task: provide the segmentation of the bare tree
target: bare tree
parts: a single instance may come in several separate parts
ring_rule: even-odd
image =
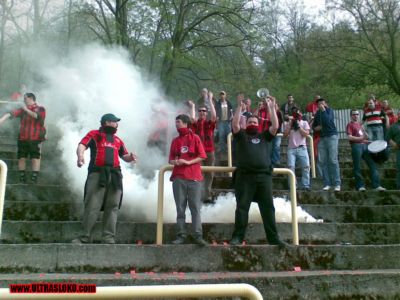
[[[393,91],[400,95],[400,68],[399,64],[400,52],[399,48],[400,35],[399,31],[400,21],[400,4],[398,0],[344,0],[340,1],[331,1],[332,8],[341,10],[347,12],[350,16],[353,23],[352,29],[355,29],[355,34],[351,36],[340,44],[343,50],[343,59],[349,61],[357,63],[374,73],[377,73],[377,77],[384,78]],[[347,49],[351,49],[352,52],[357,51],[359,55],[351,57],[346,57]]]
[[[164,16],[166,25],[164,34],[168,41],[165,45],[165,50],[160,73],[160,80],[168,94],[173,84],[174,74],[178,67],[179,61],[184,54],[190,52],[199,47],[226,47],[239,46],[247,37],[246,33],[243,29],[243,24],[248,23],[251,16],[251,9],[246,9],[246,3],[242,1],[220,1],[176,0],[170,1],[164,0],[160,0],[161,14]],[[233,28],[242,33],[240,37],[227,36],[231,28]],[[213,28],[213,24],[219,24],[218,28]]]

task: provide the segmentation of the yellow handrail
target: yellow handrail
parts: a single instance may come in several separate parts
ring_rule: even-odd
[[[312,178],[316,178],[316,173],[315,162],[314,151],[313,138],[311,135],[307,135],[306,138],[308,142],[310,149],[310,154],[311,172]],[[227,137],[227,148],[228,162],[228,166],[232,167],[232,133],[229,133]],[[283,136],[283,134],[279,132],[278,136]],[[232,173],[229,173],[230,178],[232,175]]]
[[[273,168],[273,174],[286,174],[289,176],[290,194],[291,205],[292,219],[292,227],[293,245],[299,245],[298,223],[297,218],[297,212],[296,181],[294,172],[292,170],[284,168]],[[171,171],[174,167],[171,165],[165,165],[159,170],[158,181],[158,197],[157,218],[157,222],[156,245],[162,245],[163,241],[163,223],[164,219],[163,215],[164,205],[164,175],[166,171]],[[209,166],[201,166],[202,172],[232,172],[237,168],[233,167]]]
[[[0,160],[0,235],[1,237],[2,223],[3,218],[4,202],[6,186],[7,174],[8,169],[6,164],[4,161]]]
[[[97,287],[96,293],[90,294],[26,294],[28,293],[20,294],[10,293],[8,288],[0,288],[0,299],[82,299],[86,300],[91,299],[121,299],[166,298],[170,298],[175,297],[179,298],[194,297],[198,298],[203,297],[244,297],[253,300],[262,300],[263,298],[258,289],[251,285],[242,283],[240,284],[208,284],[186,285],[169,285],[129,286]]]

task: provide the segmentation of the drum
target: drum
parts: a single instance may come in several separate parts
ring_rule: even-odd
[[[389,158],[389,153],[387,145],[387,142],[383,140],[372,141],[368,146],[368,151],[371,157],[375,162],[380,164],[386,162]]]

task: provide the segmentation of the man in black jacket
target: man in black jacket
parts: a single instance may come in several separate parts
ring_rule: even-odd
[[[268,130],[258,133],[258,117],[252,116],[247,119],[245,130],[241,130],[239,122],[241,111],[241,101],[238,96],[238,105],[233,119],[232,126],[235,142],[237,159],[234,184],[235,194],[237,204],[235,214],[235,227],[230,244],[233,245],[240,245],[243,241],[248,223],[248,213],[252,201],[256,201],[258,204],[268,242],[272,245],[277,245],[281,247],[287,245],[279,237],[276,226],[275,217],[275,210],[272,195],[272,166],[271,161],[272,141],[277,131],[279,125],[276,113],[276,105],[275,98],[269,96],[265,101],[270,112],[271,124]]]

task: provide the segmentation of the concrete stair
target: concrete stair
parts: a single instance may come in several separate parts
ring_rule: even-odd
[[[101,223],[96,224],[94,244],[77,245],[68,243],[80,233],[81,206],[77,207],[72,197],[78,197],[65,184],[61,165],[46,164],[46,160],[54,160],[57,156],[50,150],[57,146],[54,142],[48,142],[43,151],[43,171],[37,185],[19,184],[15,151],[15,141],[1,131],[0,158],[6,162],[9,168],[3,226],[0,248],[0,287],[6,287],[11,283],[27,283],[41,281],[95,283],[102,286],[113,285],[193,284],[204,283],[248,283],[257,287],[267,299],[400,299],[400,191],[395,190],[395,161],[393,153],[388,162],[380,167],[382,185],[389,191],[381,192],[370,190],[363,192],[355,192],[351,158],[348,141],[340,140],[340,162],[343,185],[340,192],[322,192],[321,178],[313,179],[311,192],[297,191],[298,204],[317,219],[324,218],[324,223],[299,223],[300,246],[291,246],[284,249],[267,245],[262,224],[250,224],[246,236],[246,246],[229,246],[226,242],[230,239],[234,224],[204,223],[204,237],[211,245],[204,247],[192,244],[176,246],[170,244],[176,234],[174,224],[164,224],[164,246],[155,246],[156,223],[139,223],[125,218],[122,210],[117,227],[118,234],[115,245],[100,244]],[[213,192],[215,196],[233,191],[230,184],[230,178],[225,175],[216,174]],[[280,175],[273,178],[274,195],[288,198],[287,179]],[[278,229],[282,238],[291,242],[291,223],[278,223]],[[368,171],[364,165],[363,173],[369,188]],[[282,163],[286,162],[284,141],[282,147]]]

